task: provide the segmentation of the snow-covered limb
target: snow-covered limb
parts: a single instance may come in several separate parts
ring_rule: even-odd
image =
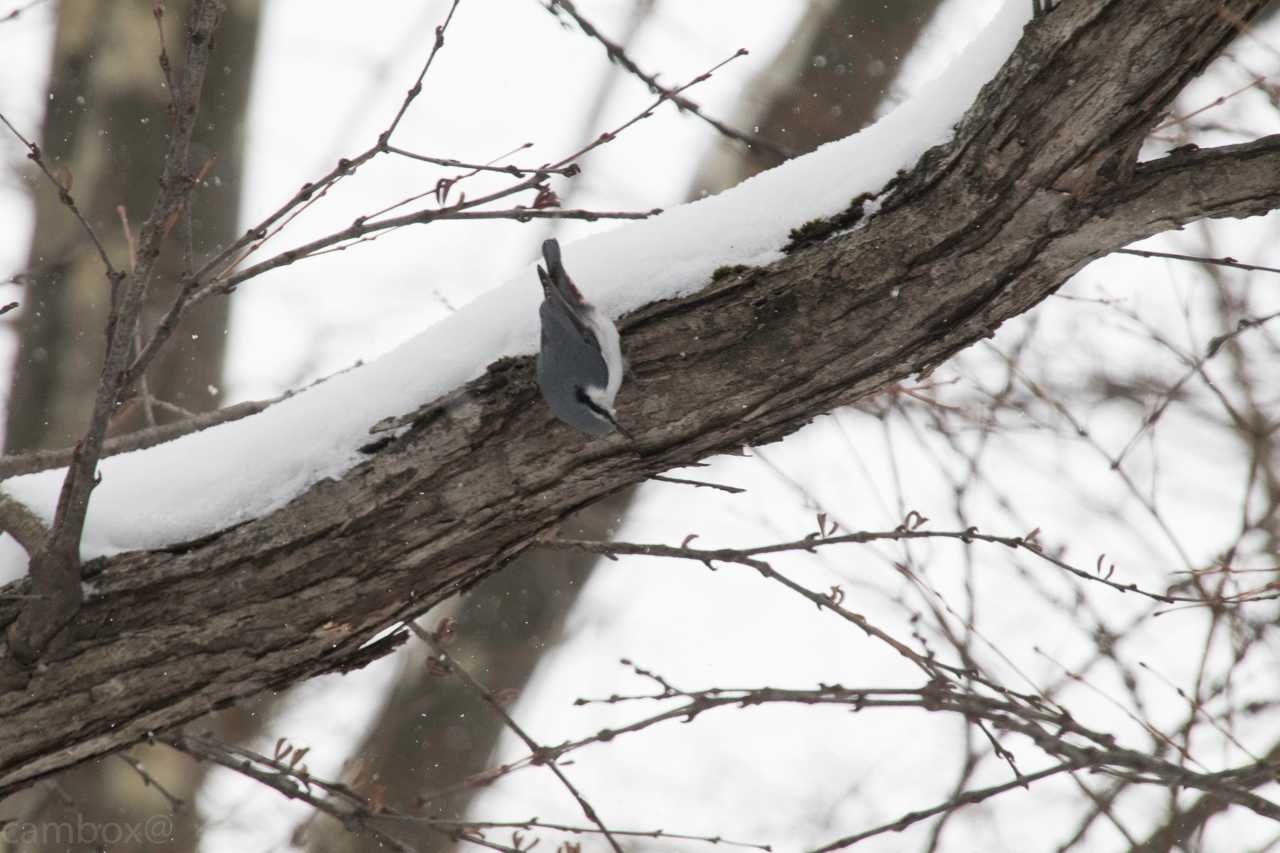
[[[532,355],[537,350],[539,288],[531,267],[387,355],[306,391],[254,418],[103,463],[81,548],[85,558],[169,545],[204,536],[277,509],[318,481],[340,475],[364,459],[358,449],[369,442],[368,426],[425,405],[474,379],[501,357]],[[945,141],[964,110],[1016,43],[1027,9],[1012,2],[928,99],[907,103],[874,126],[721,194],[565,247],[569,263],[591,302],[617,317],[637,308],[701,289],[719,268],[778,259],[793,227],[842,212],[856,195],[877,191],[933,145]],[[49,520],[63,473],[50,471],[6,481],[3,488]]]
[[[0,790],[261,690],[346,665],[379,630],[491,572],[564,514],[616,489],[715,452],[781,437],[821,413],[933,366],[1043,299],[1084,264],[1134,240],[1203,216],[1247,216],[1280,206],[1280,140],[1273,139],[1136,166],[1133,155],[1146,130],[1182,86],[1237,33],[1231,20],[1197,0],[1077,0],[1036,23],[1001,69],[1023,21],[1007,12],[924,101],[908,105],[857,137],[832,145],[724,194],[565,249],[590,297],[622,320],[624,343],[637,378],[619,396],[619,416],[638,433],[635,445],[613,438],[589,441],[553,423],[532,382],[537,287],[527,275],[382,360],[247,420],[107,464],[84,544],[93,554],[148,547],[92,563],[97,592],[25,693],[0,696]],[[876,190],[919,156],[873,217],[844,230],[811,225],[809,245],[780,258],[790,228],[845,210],[860,193]],[[368,425],[431,402],[402,435],[370,445]],[[5,486],[39,512],[48,490],[35,476]],[[1233,0],[1229,12],[1247,21],[1261,6],[1259,0]],[[0,599],[0,624],[15,618],[17,603]],[[932,150],[946,135],[971,101],[951,143]],[[719,266],[762,265],[716,277]]]

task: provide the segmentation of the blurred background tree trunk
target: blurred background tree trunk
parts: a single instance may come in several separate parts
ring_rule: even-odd
[[[46,113],[39,143],[49,166],[69,190],[118,267],[128,268],[129,248],[122,216],[135,236],[155,196],[168,131],[170,94],[159,62],[160,44],[151,2],[94,3],[66,0],[58,4]],[[7,403],[5,441],[7,452],[71,445],[86,429],[100,370],[110,293],[100,260],[45,178],[32,168],[27,176],[36,213],[21,308],[16,324],[20,340]],[[254,65],[260,0],[230,0],[216,43],[192,150],[191,173],[205,175],[189,217],[175,224],[150,292],[145,329],[171,301],[190,245],[196,260],[237,233],[243,159],[244,118]],[[138,761],[176,796],[189,801],[203,769],[166,748],[139,748],[89,763],[0,803],[5,818],[103,826],[116,822],[140,822],[171,807],[129,762]],[[157,423],[218,407],[229,300],[213,299],[194,310],[148,375],[149,407],[136,395],[112,424],[116,433],[146,425],[148,408]],[[172,0],[160,5],[175,80],[178,76],[190,3]],[[194,848],[197,834],[188,808],[176,816],[172,845],[122,843],[73,845],[71,849],[149,850]],[[20,844],[9,849],[39,850],[47,847]]]
[[[48,103],[40,144],[49,166],[69,190],[118,267],[128,267],[129,249],[122,218],[126,213],[135,235],[155,196],[168,128],[169,95],[158,60],[160,46],[151,3],[58,3]],[[35,208],[35,224],[29,255],[23,307],[16,323],[20,340],[7,404],[5,442],[7,452],[71,445],[86,428],[100,369],[110,292],[100,261],[75,221],[43,178],[32,170],[28,178]],[[182,267],[188,228],[196,251],[206,251],[235,236],[240,196],[243,125],[256,44],[259,3],[255,0],[234,0],[224,19],[193,145],[191,171],[206,174],[189,221],[179,221],[172,230],[149,299],[147,323],[171,303]],[[208,300],[196,309],[148,374],[149,391],[160,403],[152,408],[159,423],[217,407],[229,302]],[[174,52],[181,50],[189,3],[169,2],[164,17],[167,43]],[[115,432],[144,425],[138,401],[117,417]],[[171,56],[176,78],[182,56]]]
[[[752,84],[744,87],[744,99],[730,123],[783,143],[799,156],[872,123],[903,57],[909,52],[942,0],[813,0],[775,62]],[[402,672],[360,747],[348,775],[364,792],[400,809],[420,809],[443,818],[462,818],[479,784],[466,781],[487,768],[502,727],[489,709],[452,679],[432,676],[425,668],[420,644],[410,644],[400,654]],[[559,642],[567,615],[596,563],[591,556],[539,551],[522,557],[472,590],[456,605],[457,639],[451,653],[490,688],[516,695],[525,688],[544,653]],[[781,161],[722,138],[703,161],[689,195],[717,192]],[[568,538],[608,540],[620,526],[635,493],[629,489],[568,518],[560,532]],[[382,849],[375,839],[327,830],[325,817],[313,816],[304,831],[311,853],[373,853]],[[423,851],[449,849],[439,835],[411,824],[397,826],[397,836]],[[636,0],[627,35],[617,40],[626,47],[655,6],[653,0]],[[615,67],[600,89],[604,98],[616,82],[627,83]],[[585,131],[587,140],[600,131],[594,124]]]
[[[828,142],[850,135],[875,121],[881,111],[893,106],[891,87],[902,60],[912,49],[943,0],[813,0],[774,62],[743,89],[741,101],[729,124],[749,129],[778,142],[798,157]],[[722,191],[781,162],[781,158],[766,149],[747,149],[721,136],[701,166],[690,193],[691,198]]]

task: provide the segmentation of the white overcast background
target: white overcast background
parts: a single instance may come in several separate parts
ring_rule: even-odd
[[[689,726],[673,723],[579,753],[568,772],[611,827],[716,835],[797,851],[947,799],[963,758],[962,722],[937,715],[772,707],[710,713]],[[572,707],[573,698],[645,690],[617,660],[626,656],[689,689],[713,686],[916,685],[916,673],[852,628],[744,570],[625,559],[596,571],[569,620],[566,643],[549,653],[513,712],[537,739],[554,742],[635,718],[639,707]],[[533,259],[543,224],[433,223],[269,273],[244,285],[234,299],[225,387],[231,401],[269,396],[386,352],[512,276]],[[243,221],[254,221],[343,156],[366,148],[394,112],[421,63],[448,2],[270,0],[265,11],[250,113]],[[947,475],[962,473],[937,436],[919,439],[904,425],[842,410],[784,441],[715,463],[697,476],[749,488],[741,497],[657,484],[646,487],[616,536],[622,540],[676,543],[696,531],[702,544],[757,544],[806,535],[824,510],[846,530],[893,528],[907,509],[920,510],[939,528],[956,527]],[[609,67],[598,44],[558,24],[535,0],[464,0],[424,91],[396,135],[400,145],[426,153],[485,161],[532,141],[516,162],[553,160],[581,145],[583,115]],[[987,457],[987,476],[1015,498],[1011,507],[984,493],[968,503],[969,521],[990,532],[1017,536],[1036,526],[1084,567],[1103,551],[1131,581],[1158,588],[1184,557],[1120,487],[1100,455],[1027,422],[999,435]],[[670,85],[693,76],[743,46],[752,51],[690,94],[714,116],[731,117],[743,86],[768,64],[806,5],[798,0],[664,0],[630,51]],[[1204,563],[1235,534],[1244,459],[1212,429],[1175,413],[1132,459],[1132,475],[1148,488],[1158,477],[1162,511],[1191,563]],[[669,207],[681,202],[714,135],[705,124],[665,108],[587,158],[572,204],[606,210]],[[1012,559],[994,548],[975,551],[982,633],[994,646],[981,662],[1013,688],[1047,684],[1091,653],[1087,627],[1019,591]],[[1054,297],[1031,312],[1038,329],[1026,363],[1068,383],[1084,364],[1150,362],[1150,374],[1171,383],[1183,370],[1105,304]],[[1195,267],[1117,257],[1091,266],[1063,289],[1063,296],[1118,300],[1188,350],[1199,353],[1219,330],[1198,319],[1210,296]],[[306,761],[315,775],[338,775],[399,664],[390,658],[348,676],[317,679],[303,686],[261,742],[267,749],[281,735],[312,748]],[[1078,789],[1062,778],[960,812],[944,849],[1041,850],[1065,840],[1083,812]],[[913,600],[890,565],[905,549],[885,546],[777,559],[776,566],[817,590],[841,583],[857,609],[903,637]],[[219,770],[197,805],[212,823],[201,844],[205,851],[284,849],[307,808]],[[31,136],[40,127],[51,13],[38,6],[0,29],[0,109]],[[436,180],[409,162],[387,159],[373,163],[298,222],[290,241],[322,235]],[[997,2],[949,0],[894,83],[894,97],[939,97],[928,85],[989,21]],[[1189,610],[1150,620],[1125,641],[1127,653],[1183,687],[1193,679],[1206,615]],[[582,821],[577,806],[546,772],[533,767],[487,790],[474,805],[477,818]],[[1211,234],[1215,252],[1273,266],[1280,262],[1276,217],[1201,226],[1151,244],[1195,253]],[[22,268],[32,220],[17,172],[23,151],[5,138],[0,186],[0,281]],[[1181,101],[1197,107],[1246,83],[1246,68],[1275,75],[1280,31],[1233,44],[1234,62],[1218,63]],[[993,355],[1027,332],[1022,318],[932,377],[960,380],[957,396],[1000,378]],[[1251,91],[1219,108],[1218,123],[1249,135],[1217,134],[1196,141],[1213,145],[1280,131],[1276,110]],[[1084,687],[1061,694],[1076,716],[1133,744],[1146,744],[1142,729],[1099,695]],[[941,544],[911,549],[934,589],[961,601],[962,548]],[[638,80],[619,78],[597,131],[614,126],[653,99]],[[1090,412],[1089,429],[1114,453],[1138,426],[1140,412]],[[1170,686],[1155,678],[1143,690],[1155,725],[1180,722],[1186,710]],[[1116,809],[1141,832],[1162,813],[1165,793],[1153,789],[1127,797]],[[1269,840],[1273,827],[1240,809],[1231,811],[1233,851]],[[630,2],[579,0],[579,8],[608,34],[621,32]],[[1280,310],[1280,282],[1226,272],[1250,291],[1254,314]],[[1143,606],[1091,586],[1083,590],[1120,627]],[[863,850],[921,849],[928,822],[869,841]],[[1080,849],[1111,850],[1125,842],[1112,826],[1099,822]],[[1257,751],[1267,747],[1275,731],[1242,724],[1236,735]],[[1198,758],[1211,767],[1239,765],[1245,756],[1219,747]],[[1024,773],[1044,766],[1034,747],[1013,741]],[[975,782],[993,785],[1008,779],[1008,767],[991,760]],[[615,225],[565,222],[561,242]],[[6,369],[14,348],[11,326],[0,322],[0,358]],[[1255,677],[1268,691],[1278,672],[1273,658]],[[1035,565],[1066,596],[1076,585]],[[520,744],[506,741],[497,760],[522,755]],[[18,288],[0,284],[0,302],[22,298]]]

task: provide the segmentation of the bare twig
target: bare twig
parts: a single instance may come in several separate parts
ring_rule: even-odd
[[[247,401],[210,412],[195,415],[185,420],[143,429],[103,441],[100,457],[104,458],[161,444],[210,427],[240,419],[262,411],[282,397],[274,400]],[[74,456],[75,448],[74,447],[0,456],[0,481],[7,478],[68,465]]]
[[[815,849],[811,853],[825,853],[846,848],[872,837],[890,832],[901,832],[914,824],[932,817],[951,812],[964,806],[980,803],[994,796],[1014,789],[1025,788],[1033,782],[1084,767],[1079,762],[1067,761],[1032,773],[1025,774],[1014,780],[984,788],[964,791],[942,803],[926,809],[912,811],[892,822],[838,839]]]
[[[590,221],[605,219],[635,220],[648,218],[661,213],[661,208],[644,211],[604,211],[549,209],[518,207],[498,210],[426,210],[373,222],[359,220],[341,231],[322,237],[241,270],[197,297],[197,301],[205,295],[211,295],[216,292],[230,292],[243,282],[274,269],[290,265],[305,258],[338,248],[338,244],[410,225],[442,221],[477,220],[509,220],[525,222],[537,219],[576,219]]]
[[[545,179],[550,174],[568,174],[576,160],[594,148],[612,141],[619,133],[651,114],[653,109],[688,88],[706,80],[720,68],[746,52],[738,52],[677,89],[663,92],[652,105],[626,122],[559,161],[539,167],[532,175],[502,190],[436,210],[427,210],[399,217],[369,221],[370,217],[359,217],[346,229],[284,252],[233,274],[229,271],[333,185],[378,154],[390,151],[389,138],[408,107],[421,90],[421,81],[443,43],[443,34],[459,2],[455,0],[444,24],[437,28],[437,40],[414,86],[409,90],[389,128],[381,133],[377,143],[353,159],[341,159],[337,167],[318,182],[305,184],[290,200],[180,283],[179,293],[125,374],[126,384],[133,382],[144,372],[176,328],[187,309],[215,294],[230,292],[241,283],[260,274],[347,243],[364,241],[372,234],[409,225],[440,220],[482,219],[514,219],[521,222],[539,218],[576,218],[590,220],[605,218],[645,218],[658,212],[604,212],[556,209],[549,207],[520,207],[497,211],[473,209],[527,190],[542,190]]]
[[[1126,254],[1146,258],[1156,258],[1178,260],[1229,267],[1246,271],[1254,271],[1280,274],[1280,268],[1257,265],[1241,262],[1234,258],[1230,257],[1215,258],[1165,252],[1125,248],[1116,250],[1116,254]]]
[[[379,148],[384,151],[395,130],[413,102],[421,92],[423,82],[437,54],[444,44],[447,30],[459,5],[460,0],[453,1],[443,23],[436,27],[435,38],[432,48],[413,85],[407,92],[397,112],[389,125],[379,136]]]
[[[456,827],[459,831],[494,829],[546,830],[575,835],[600,833],[599,828],[556,823],[534,818],[522,821],[455,820],[399,814],[380,814],[373,817],[383,820],[418,823],[437,826]],[[708,836],[678,833],[661,830],[626,830],[610,829],[615,836],[622,837],[694,841],[715,845],[767,851],[772,851],[772,846],[731,840],[718,836]]]
[[[655,543],[650,544],[556,540],[536,541],[535,547],[555,549],[569,549],[616,556],[631,555],[681,558],[705,563],[720,562],[754,565],[753,560],[767,554],[812,550],[831,545],[880,541],[902,541],[918,539],[949,539],[967,543],[977,541],[999,544],[1015,550],[1025,550],[1039,558],[1084,580],[1104,585],[1120,592],[1130,592],[1166,604],[1178,603],[1211,604],[1200,597],[1168,594],[1141,589],[1136,584],[1118,582],[1108,576],[1076,567],[1046,551],[1034,540],[1024,537],[1007,537],[981,533],[976,528],[960,531],[940,531],[898,528],[890,531],[864,531],[835,536],[813,537],[800,540],[742,549],[707,549],[671,546]],[[1263,601],[1280,595],[1276,593],[1257,599]]]
[[[792,580],[758,557],[763,554],[797,550],[811,550],[819,541],[832,542],[836,540],[860,541],[856,538],[836,537],[825,540],[813,539],[800,542],[752,549],[728,549],[708,550],[683,547],[569,540],[544,540],[535,542],[533,546],[550,549],[577,550],[611,556],[631,555],[673,557],[695,560],[711,567],[714,562],[734,563],[750,567],[769,579],[779,583],[810,601],[820,609],[828,610],[856,626],[867,635],[885,644],[921,669],[927,676],[947,681],[960,676],[981,679],[978,673],[941,662],[929,655],[919,653],[872,623],[865,616],[843,607],[839,596],[816,592]]]
[[[141,761],[126,753],[121,752],[114,755],[133,769],[142,781],[144,786],[154,788],[169,804],[171,811],[176,812],[184,810],[187,804],[184,800],[171,792],[148,771]]]
[[[512,718],[503,705],[491,691],[476,680],[450,656],[438,634],[443,633],[448,628],[443,628],[435,634],[425,631],[414,622],[408,621],[405,625],[432,649],[442,663],[497,714],[503,722],[531,751],[536,756],[546,756],[535,762],[545,764],[577,802],[587,819],[595,824],[616,853],[621,853],[621,848],[615,837],[598,816],[595,810],[561,770],[554,759]]]
[[[573,165],[558,168],[542,167],[530,167],[511,165],[477,164],[450,158],[433,157],[412,152],[393,146],[387,146],[387,151],[404,157],[442,166],[472,170],[510,174],[514,177],[521,178],[537,173],[548,174],[555,174],[571,177],[577,175],[580,170]]]
[[[548,175],[565,170],[590,151],[613,140],[630,127],[653,114],[653,110],[682,92],[709,79],[718,70],[747,52],[740,50],[676,89],[663,91],[654,102],[610,131],[605,132],[577,150],[555,162],[541,167],[530,176],[509,186],[473,199],[464,199],[450,206],[388,218],[373,220],[376,216],[430,193],[422,193],[404,200],[371,216],[360,216],[347,228],[286,251],[232,274],[225,271],[213,273],[214,261],[207,263],[186,286],[181,304],[176,303],[159,326],[157,332],[176,322],[186,308],[216,293],[230,291],[240,284],[267,271],[288,265],[347,241],[357,240],[376,232],[440,220],[493,219],[577,218],[590,220],[604,218],[645,218],[661,212],[657,209],[646,212],[601,212],[522,207],[500,210],[475,210],[485,205],[529,190],[540,189]],[[137,360],[143,364],[150,360],[153,347],[150,343]],[[255,237],[260,240],[268,237],[264,226],[260,226]],[[314,188],[308,185],[305,189],[309,199]],[[207,282],[200,284],[205,275],[211,276]]]
[[[198,760],[207,761],[222,766],[276,791],[289,799],[296,799],[335,819],[349,831],[355,833],[365,832],[401,853],[414,853],[414,848],[367,822],[371,812],[364,798],[344,786],[319,780],[302,770],[240,746],[220,742],[208,736],[178,732],[159,736],[159,741]],[[326,797],[311,792],[313,786],[324,792]]]
[[[662,482],[687,485],[704,488],[709,488],[732,494],[737,494],[744,493],[747,489],[737,487],[697,480],[667,476],[668,475],[654,475],[649,479]]]
[[[1147,414],[1139,428],[1130,438],[1113,462],[1113,466],[1118,466],[1135,447],[1144,435],[1151,430],[1165,413],[1183,387],[1195,376],[1202,373],[1205,364],[1216,356],[1224,344],[1234,339],[1246,331],[1259,327],[1275,319],[1280,318],[1280,311],[1266,316],[1240,319],[1233,330],[1211,338],[1204,355],[1192,361],[1186,372],[1164,392],[1159,403]]]
[[[666,94],[680,110],[689,112],[708,124],[725,137],[742,143],[751,148],[759,148],[784,160],[793,157],[794,153],[778,143],[756,134],[738,130],[704,113],[696,103],[680,95],[678,90],[670,90],[658,82],[656,75],[646,73],[633,61],[621,45],[607,38],[587,19],[578,11],[572,0],[553,0],[547,8],[554,13],[557,9],[561,9],[572,18],[584,34],[598,42],[605,50],[610,61],[618,65],[645,83],[653,94]]]
[[[126,376],[127,380],[135,379],[143,373],[176,329],[186,310],[199,299],[194,298],[210,277],[218,278],[266,238],[271,228],[324,194],[330,188],[379,154],[386,151],[391,136],[411,104],[421,92],[422,82],[444,42],[444,36],[461,0],[454,0],[443,23],[436,28],[436,38],[413,87],[409,89],[390,125],[380,134],[376,143],[353,158],[342,158],[332,170],[317,181],[305,183],[290,199],[232,243],[209,259],[197,270],[179,282],[178,293],[152,333],[145,346],[140,349]]]
[[[23,14],[33,8],[43,3],[49,2],[47,0],[30,0],[26,3],[12,9],[8,12],[0,16],[0,24],[17,19]]]
[[[114,288],[123,276],[113,265],[101,241],[76,204],[68,188],[49,169],[44,160],[42,152],[38,145],[27,139],[7,118],[4,114],[0,112],[0,120],[9,130],[28,150],[27,158],[33,161],[46,177],[57,188],[59,201],[71,211],[94,246],[106,269],[107,276]]]
[[[711,710],[754,707],[774,704],[843,705],[858,713],[879,709],[913,708],[959,715],[972,722],[985,720],[998,729],[1027,736],[1046,754],[1060,758],[1063,766],[1020,776],[1007,783],[974,792],[963,792],[930,811],[911,814],[870,832],[866,837],[906,826],[919,820],[1011,790],[1056,773],[1087,768],[1141,783],[1189,787],[1217,794],[1267,817],[1280,818],[1280,807],[1248,790],[1268,781],[1273,772],[1268,761],[1255,762],[1216,772],[1197,773],[1143,751],[1117,746],[1114,735],[1086,727],[1070,713],[1034,698],[1030,701],[1004,690],[999,696],[981,696],[969,687],[932,681],[924,687],[847,687],[837,684],[825,684],[809,689],[767,687],[682,690],[663,678],[623,661],[638,673],[658,681],[659,693],[576,700],[575,705],[681,700],[678,704],[621,726],[607,728],[580,739],[533,750],[523,758],[481,775],[488,781],[523,768],[553,760],[592,744],[608,743],[668,721],[688,723]],[[853,842],[843,839],[823,849],[835,849]]]
[[[176,103],[174,99],[177,91],[173,80],[171,63],[168,53],[163,21],[165,14],[164,0],[153,0],[152,12],[156,27],[160,50],[158,61],[165,79],[165,85],[170,97],[168,107],[169,119],[172,124],[175,118]]]
[[[731,62],[748,54],[747,49],[739,49],[727,58],[713,65],[706,71],[674,89],[659,89],[657,99],[646,108],[614,129],[601,134],[593,141],[553,165],[559,167],[575,162],[588,152],[612,141],[621,133],[638,122],[651,116],[654,110],[667,101],[672,101],[685,91],[709,79],[718,71]]]

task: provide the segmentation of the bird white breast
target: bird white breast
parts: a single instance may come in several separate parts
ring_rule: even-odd
[[[605,388],[588,387],[586,392],[596,404],[612,413],[614,409],[614,400],[620,387],[624,371],[624,365],[621,351],[619,334],[613,321],[592,305],[589,310],[586,318],[597,338],[607,367],[607,384]]]

